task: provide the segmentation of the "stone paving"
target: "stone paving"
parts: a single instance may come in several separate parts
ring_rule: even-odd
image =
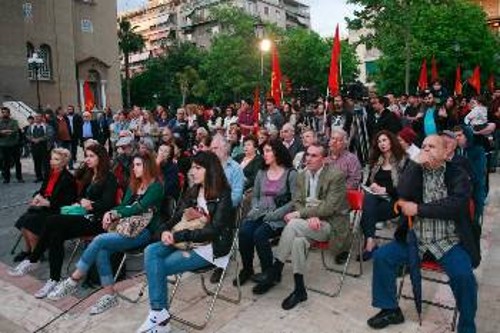
[[[309,291],[309,300],[290,311],[281,310],[280,303],[290,292],[293,284],[289,264],[285,268],[283,282],[266,295],[258,297],[251,293],[251,286],[242,286],[243,298],[238,306],[219,300],[216,304],[214,315],[204,332],[230,333],[235,332],[312,332],[370,332],[365,320],[376,311],[370,306],[371,264],[367,263],[364,268],[365,274],[359,278],[347,278],[340,297],[330,298]],[[32,183],[33,179],[30,160],[24,160],[26,184],[12,183],[8,185],[0,184],[0,333],[34,332],[67,309],[95,290],[84,290],[76,296],[56,302],[35,299],[32,295],[42,284],[49,274],[45,264],[28,276],[15,279],[8,276],[5,269],[12,265],[10,251],[19,233],[11,226],[26,207],[22,205],[40,185]],[[498,315],[500,308],[500,228],[498,224],[500,189],[500,176],[493,174],[492,179],[492,188],[485,217],[482,240],[483,258],[481,266],[476,270],[479,286],[479,311],[477,317],[478,333],[500,333],[500,319]],[[134,332],[148,312],[147,294],[135,305],[122,300],[119,306],[99,316],[90,316],[87,309],[102,295],[97,291],[40,332],[107,332]],[[439,333],[450,332],[451,311],[423,305],[423,325],[419,327],[413,301],[402,300],[400,304],[407,321],[402,325],[391,327],[383,332],[420,332]],[[207,304],[207,299],[201,289],[198,276],[191,275],[185,277],[172,311],[193,320],[202,320]],[[338,282],[338,276],[325,273],[322,267],[319,253],[312,252],[309,259],[310,274],[306,278],[306,284],[332,291]],[[144,280],[143,276],[134,276],[141,267],[141,259],[135,259],[127,263],[129,279],[118,283],[119,291],[130,298],[136,296]],[[453,298],[448,287],[423,283],[424,297],[453,304]],[[230,282],[235,275],[234,266],[230,272],[223,292],[235,296],[235,291]],[[174,333],[190,331],[187,327],[174,322]],[[407,293],[411,293],[408,282],[405,289]],[[14,204],[14,208],[4,209]]]

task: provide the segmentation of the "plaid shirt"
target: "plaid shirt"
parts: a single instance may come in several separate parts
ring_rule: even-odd
[[[419,218],[415,227],[415,231],[419,242],[419,251],[421,255],[428,251],[438,260],[455,245],[459,243],[459,239],[455,229],[455,222],[451,220],[445,220],[426,218]],[[447,197],[447,189],[444,178],[446,167],[444,166],[436,170],[424,170],[423,175],[423,203],[430,203]]]

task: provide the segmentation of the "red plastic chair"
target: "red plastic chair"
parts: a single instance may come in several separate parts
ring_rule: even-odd
[[[359,272],[353,273],[347,271],[351,261],[356,243],[356,239],[358,239],[358,250],[361,254],[363,250],[363,239],[360,232],[360,224],[362,212],[362,208],[364,193],[359,190],[347,190],[347,200],[353,215],[351,222],[351,242],[349,247],[348,256],[344,264],[341,269],[329,265],[327,261],[327,256],[332,256],[328,253],[330,250],[330,246],[329,241],[320,242],[318,241],[314,241],[310,244],[312,249],[316,249],[321,251],[321,256],[323,267],[328,271],[341,274],[340,281],[335,292],[332,293],[312,287],[308,287],[308,289],[326,296],[333,297],[339,296],[342,289],[345,278],[345,276],[360,277],[363,273],[362,260],[359,264]]]

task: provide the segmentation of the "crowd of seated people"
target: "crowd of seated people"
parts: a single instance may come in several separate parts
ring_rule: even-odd
[[[391,94],[380,96],[372,95],[366,104],[337,96],[326,104],[321,99],[312,107],[302,105],[296,100],[287,105],[284,115],[272,98],[267,99],[261,126],[252,126],[250,120],[251,100],[227,107],[224,118],[219,109],[179,108],[170,119],[168,111],[146,112],[137,107],[114,115],[109,126],[111,153],[105,149],[103,143],[87,138],[84,148],[84,162],[72,174],[68,167],[75,163],[72,153],[61,144],[51,151],[50,170],[27,210],[16,223],[25,241],[25,248],[13,258],[19,264],[8,271],[11,276],[22,276],[36,270],[47,249],[50,277],[34,297],[57,300],[74,293],[92,265],[96,266],[105,293],[90,310],[91,314],[99,314],[118,305],[110,259],[111,254],[144,247],[144,266],[148,282],[150,311],[138,332],[167,332],[171,329],[166,276],[209,266],[215,268],[210,281],[217,282],[228,262],[239,208],[242,213],[237,238],[243,268],[238,273],[241,286],[254,281],[253,294],[262,295],[279,283],[286,261],[291,257],[294,289],[281,305],[288,311],[308,298],[304,278],[307,271],[307,255],[314,241],[327,242],[337,264],[344,264],[350,232],[347,190],[364,191],[361,225],[365,244],[359,260],[374,260],[373,305],[382,311],[368,321],[369,327],[378,328],[403,322],[404,317],[394,301],[396,266],[407,261],[407,250],[399,239],[380,247],[376,241],[376,223],[405,215],[413,217],[418,226],[419,250],[441,262],[450,277],[460,316],[459,332],[475,332],[474,322],[477,292],[472,268],[480,264],[476,235],[468,234],[456,204],[472,200],[476,209],[472,226],[478,223],[483,212],[488,189],[488,136],[497,136],[500,92],[493,103],[497,109],[490,112],[486,124],[464,123],[466,116],[458,101],[440,95],[445,103],[439,107],[431,90],[421,95],[398,99]],[[66,240],[88,238],[88,243],[69,278],[60,278]],[[153,211],[146,228],[133,237],[126,237],[114,231],[117,221]],[[178,229],[185,220],[205,221],[198,229]],[[484,105],[483,99],[474,99],[471,108]],[[369,154],[362,153],[359,142],[365,142]],[[400,205],[402,214],[393,210],[396,203]],[[404,219],[399,219],[398,226],[404,231]],[[255,252],[259,268],[255,267]]]

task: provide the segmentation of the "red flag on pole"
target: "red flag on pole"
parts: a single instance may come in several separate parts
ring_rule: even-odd
[[[473,72],[473,74],[468,80],[469,84],[474,88],[477,94],[478,95],[479,95],[481,91],[480,72],[480,65],[476,66]]]
[[[258,134],[260,118],[260,107],[261,109],[260,102],[260,94],[259,87],[257,86],[254,91],[254,95],[253,112],[254,132],[256,135]]]
[[[278,53],[277,46],[274,44],[272,48],[272,65],[271,88],[271,95],[275,101],[276,105],[281,105],[282,93],[282,85],[281,87],[282,76],[280,66]]]
[[[488,89],[488,91],[492,94],[494,93],[495,89],[495,78],[493,73],[491,73],[488,79],[487,85]]]
[[[84,101],[85,111],[90,111],[91,113],[94,108],[95,104],[94,95],[89,82],[87,79],[84,83],[83,87],[84,93]]]
[[[422,91],[428,88],[428,84],[427,67],[426,60],[424,57],[421,67],[420,74],[418,83],[418,87],[419,91]]]
[[[462,95],[462,88],[461,73],[461,69],[459,64],[456,69],[456,75],[454,92],[455,96]]]
[[[438,80],[438,72],[437,63],[435,58],[433,55],[431,65],[431,82]]]
[[[340,91],[339,76],[339,64],[341,49],[339,33],[339,25],[337,24],[334,37],[332,49],[330,68],[328,83],[329,94],[332,96],[338,95]]]

